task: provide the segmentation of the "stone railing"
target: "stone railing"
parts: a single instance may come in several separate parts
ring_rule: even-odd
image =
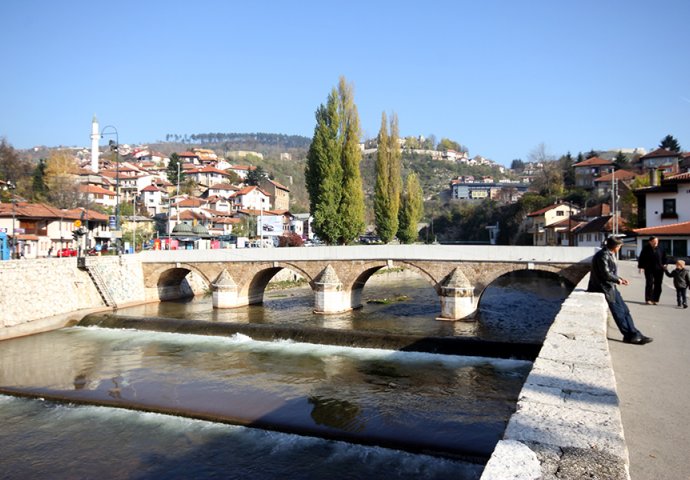
[[[627,447],[625,443],[614,374],[607,339],[608,307],[602,294],[585,292],[589,274],[580,283],[564,303],[546,337],[542,348],[520,394],[515,414],[511,417],[503,438],[498,444],[482,475],[482,480],[596,478],[611,480],[629,479]]]

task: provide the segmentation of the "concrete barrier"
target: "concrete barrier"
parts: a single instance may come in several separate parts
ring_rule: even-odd
[[[609,310],[602,294],[585,292],[588,274],[565,301],[548,332],[541,350],[519,396],[515,414],[511,417],[503,438],[497,445],[482,475],[481,480],[598,478],[608,480],[629,479],[628,453],[624,438],[615,379],[608,347],[607,332]]]

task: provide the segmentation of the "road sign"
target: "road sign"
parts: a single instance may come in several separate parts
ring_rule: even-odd
[[[80,220],[75,220],[74,223],[74,227],[78,228],[81,227],[82,223]]]

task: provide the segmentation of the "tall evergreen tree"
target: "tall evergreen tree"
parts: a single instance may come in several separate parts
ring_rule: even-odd
[[[314,218],[314,229],[319,238],[329,244],[347,244],[355,240],[364,229],[364,198],[362,180],[360,172],[361,152],[359,148],[360,129],[357,109],[353,99],[352,88],[341,76],[337,89],[332,89],[326,105],[322,105],[317,109],[314,135],[308,152],[305,170],[305,180],[310,199],[310,211]]]
[[[390,242],[398,231],[398,219],[400,207],[400,197],[402,188],[401,169],[401,153],[398,139],[399,137],[397,116],[393,114],[390,121],[390,136],[388,132],[388,128],[385,111],[382,115],[382,125],[379,133],[376,166],[376,179],[374,203],[374,209],[377,232],[382,241],[386,243]]]
[[[268,177],[262,166],[257,166],[254,168],[249,170],[246,177],[245,182],[247,185],[256,186],[260,186],[261,182]]]
[[[177,153],[172,153],[170,156],[169,163],[166,170],[168,181],[174,185],[182,185],[185,179],[184,176],[184,172],[182,168],[182,164]]]
[[[376,178],[373,203],[375,222],[378,235],[383,242],[387,243],[392,239],[395,234],[391,224],[391,209],[389,193],[390,189],[390,156],[388,150],[388,124],[385,112],[383,112],[378,138],[377,154],[375,166],[376,174]]]
[[[341,161],[343,176],[343,186],[339,214],[342,224],[342,228],[339,243],[344,244],[352,243],[365,229],[365,211],[363,185],[360,170],[362,155],[359,147],[360,133],[359,117],[355,103],[351,84],[346,83],[345,77],[341,77],[338,85],[339,103],[339,115],[342,146],[342,154]]]
[[[422,189],[416,174],[412,171],[408,176],[406,182],[405,189],[401,196],[401,205],[399,217],[399,229],[397,234],[400,241],[407,244],[415,242],[418,238],[418,233],[417,226],[423,215],[423,196]]]
[[[678,154],[681,150],[680,144],[678,142],[673,136],[669,134],[664,137],[660,143],[659,147],[669,150]]]
[[[326,105],[320,105],[316,112],[316,123],[313,139],[307,155],[307,163],[305,169],[305,180],[310,202],[310,211],[314,218],[313,225],[315,233],[323,241],[330,244],[337,243],[341,235],[341,231],[338,213],[342,195],[343,181],[343,174],[341,162],[341,155],[342,147],[339,141],[339,130],[338,93],[333,88],[328,97]]]
[[[35,168],[32,177],[32,200],[40,202],[44,201],[48,192],[48,188],[46,184],[45,174],[46,168],[46,159],[40,159],[39,162]]]

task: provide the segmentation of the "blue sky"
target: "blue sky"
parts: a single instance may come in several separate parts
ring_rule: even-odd
[[[313,136],[315,110],[343,74],[353,85],[364,138],[377,136],[382,112],[398,114],[401,134],[446,137],[466,145],[471,155],[483,155],[507,166],[515,157],[525,160],[541,143],[552,156],[593,149],[656,148],[665,134],[675,135],[683,148],[690,151],[690,1],[555,1],[313,1],[114,1],[110,2],[9,0],[0,2],[0,60],[0,135],[18,149],[39,145],[88,145],[92,116],[117,128],[121,144],[162,140],[167,133],[264,132]]]

